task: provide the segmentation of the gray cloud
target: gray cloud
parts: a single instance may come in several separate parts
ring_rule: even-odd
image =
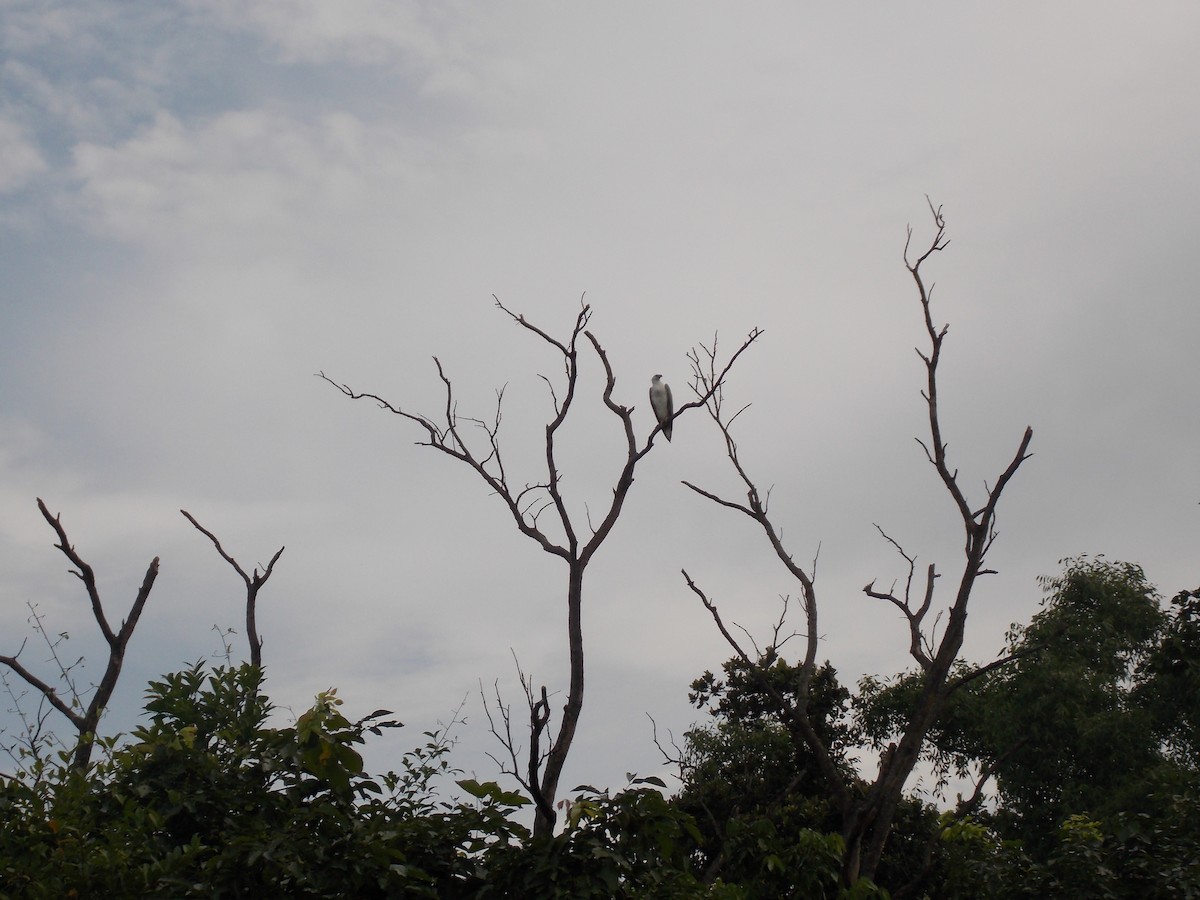
[[[904,574],[873,522],[949,574],[961,549],[951,508],[912,437],[922,432],[919,308],[899,259],[908,222],[918,245],[932,234],[924,194],[947,207],[952,245],[932,263],[936,315],[951,323],[943,370],[945,426],[964,484],[976,493],[1003,468],[1028,423],[1036,452],[1005,497],[991,578],[972,612],[970,653],[995,653],[1007,625],[1037,609],[1036,577],[1081,551],[1140,561],[1167,593],[1191,584],[1197,504],[1194,344],[1199,125],[1185,114],[1197,76],[1187,5],[1165,14],[1080,4],[988,14],[945,4],[919,15],[765,8],[755,18],[668,4],[624,13],[522,4],[497,14],[446,4],[191,4],[185,12],[80,2],[16,7],[4,17],[6,108],[12,193],[0,255],[6,276],[0,322],[0,563],[6,573],[0,635],[24,635],[27,597],[86,648],[87,612],[33,504],[43,495],[98,572],[115,611],[128,602],[151,555],[164,560],[110,723],[128,729],[145,679],[221,649],[212,624],[240,626],[240,582],[176,510],[187,507],[250,566],[287,544],[259,613],[276,700],[299,709],[333,683],[353,708],[389,707],[423,730],[469,695],[461,758],[489,776],[478,680],[517,696],[511,653],[554,690],[565,685],[560,567],[519,535],[478,478],[415,442],[421,433],[368,404],[351,404],[312,374],[319,370],[414,409],[436,413],[443,401],[430,355],[447,365],[464,415],[487,415],[506,384],[505,450],[516,481],[540,478],[539,442],[559,361],[491,306],[491,293],[556,335],[569,330],[584,290],[618,377],[617,395],[651,428],[645,388],[657,371],[685,396],[688,347],[717,333],[729,349],[754,325],[767,334],[734,375],[728,402],[754,404],[740,420],[742,448],[799,560],[819,555],[823,650],[849,679],[904,667],[902,624],[861,595],[862,584]],[[681,488],[679,479],[735,490],[713,430],[694,414],[643,462],[623,520],[595,562],[585,614],[591,669],[584,732],[568,778],[615,785],[625,772],[656,765],[644,711],[678,734],[691,720],[686,683],[728,655],[678,574],[686,566],[741,624],[761,635],[791,587],[754,531]],[[596,512],[610,495],[622,438],[596,400],[598,366],[584,353],[586,413],[564,435],[562,467],[573,513]],[[410,734],[379,750],[379,768]]]

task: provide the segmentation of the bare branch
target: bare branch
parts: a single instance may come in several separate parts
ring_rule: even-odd
[[[493,684],[496,708],[503,724],[503,732],[497,728],[488,699],[480,681],[480,692],[490,732],[508,752],[511,764],[503,762],[487,750],[486,755],[495,762],[501,773],[514,777],[528,792],[530,789],[521,772],[517,757],[518,750],[512,734],[511,725],[510,707],[503,703],[499,690],[498,680]]]
[[[48,703],[65,716],[77,730],[78,738],[72,764],[75,769],[82,770],[88,766],[95,741],[98,723],[114,690],[123,665],[125,650],[138,621],[158,573],[159,560],[156,556],[150,563],[128,615],[117,632],[113,631],[104,612],[92,567],[84,561],[71,544],[59,517],[51,514],[40,497],[37,502],[40,511],[59,539],[57,547],[76,568],[72,573],[84,583],[95,619],[109,647],[109,656],[105,671],[86,709],[80,714],[60,698],[56,690],[24,667],[15,656],[0,656],[0,661],[42,694]],[[65,675],[65,670],[60,663],[60,671]]]
[[[663,747],[659,739],[656,720],[647,712],[646,714],[652,725],[652,740],[666,763],[677,766],[680,772],[679,777],[681,781],[685,780],[686,763],[685,754],[676,741],[672,732],[668,731],[668,736],[675,755],[671,756]]]
[[[915,256],[912,249],[913,229],[907,228],[902,260],[916,287],[929,348],[916,350],[926,371],[922,394],[926,404],[927,436],[916,438],[959,512],[966,539],[962,574],[939,636],[940,610],[927,635],[923,627],[931,609],[937,570],[929,565],[921,597],[914,596],[916,560],[880,529],[882,536],[898,550],[909,566],[902,593],[876,590],[873,581],[864,588],[866,595],[889,602],[904,615],[909,630],[910,652],[922,667],[923,676],[917,702],[899,740],[882,759],[876,781],[861,795],[842,782],[835,769],[830,782],[840,786],[843,805],[843,837],[847,849],[843,871],[844,886],[850,887],[861,875],[872,876],[879,861],[905,782],[919,758],[927,734],[940,713],[952,684],[947,683],[963,643],[968,602],[977,577],[994,572],[982,563],[996,536],[995,514],[1000,495],[1028,454],[1032,431],[1027,429],[1014,456],[991,488],[984,503],[971,505],[957,479],[958,469],[950,465],[940,417],[938,371],[948,327],[934,322],[931,304],[933,285],[924,278],[923,264],[949,244],[942,209],[927,198],[936,233],[925,249]],[[693,389],[704,401],[725,442],[726,454],[746,490],[746,502],[728,500],[685,481],[684,485],[704,498],[752,518],[759,524],[781,562],[802,586],[802,604],[807,618],[808,652],[800,670],[810,677],[815,665],[817,617],[814,577],[796,566],[782,544],[782,536],[767,516],[767,504],[744,466],[730,426],[743,407],[731,418],[724,413],[722,392],[717,384],[715,340],[711,348],[703,345],[688,354],[693,366]],[[716,609],[685,574],[685,579],[705,604],[723,636],[743,663],[758,671],[727,630]],[[826,750],[817,736],[798,727],[795,731],[820,760]],[[805,724],[806,693],[790,708],[793,723]],[[767,680],[762,678],[764,690],[771,694]]]
[[[529,322],[523,315],[518,315],[510,310],[493,294],[495,305],[517,323],[537,335],[560,351],[566,358],[572,352],[563,344],[538,327]],[[591,308],[581,296],[581,308],[576,321],[573,336],[582,332],[590,320],[591,314]]]
[[[445,432],[436,425],[428,418],[422,415],[409,413],[393,405],[388,401],[375,394],[367,392],[356,392],[347,385],[334,381],[322,371],[315,375],[330,384],[352,400],[369,399],[374,400],[381,408],[415,422],[423,428],[428,434],[428,440],[418,443],[424,446],[433,446],[445,451],[450,452],[445,446]]]
[[[86,730],[85,723],[85,718],[64,702],[58,694],[56,689],[40,679],[21,664],[18,659],[20,650],[17,655],[9,656],[0,656],[0,662],[7,666],[30,685],[41,693],[51,705],[70,721],[73,726],[81,733]]]
[[[876,524],[876,528],[886,541],[892,545],[908,564],[908,572],[905,585],[903,599],[897,598],[893,592],[879,592],[874,589],[874,580],[863,589],[869,597],[885,600],[893,604],[905,616],[910,632],[910,654],[924,670],[928,670],[932,665],[929,641],[922,632],[922,623],[931,606],[935,579],[937,575],[934,565],[930,564],[927,570],[926,587],[922,603],[915,611],[911,604],[911,593],[915,570],[916,558],[908,554],[899,543]]]
[[[805,698],[816,666],[818,634],[816,595],[812,577],[797,565],[783,544],[781,536],[769,518],[767,502],[742,464],[738,446],[732,434],[730,422],[724,419],[722,409],[721,378],[716,369],[716,342],[710,347],[701,346],[688,353],[693,366],[693,392],[702,399],[711,418],[717,426],[725,442],[726,454],[747,491],[745,504],[720,497],[685,480],[683,484],[696,493],[720,505],[742,513],[755,521],[763,531],[780,561],[801,586],[802,606],[805,614],[807,643],[801,678],[801,693]]]
[[[529,778],[530,792],[539,810],[543,816],[553,821],[555,817],[552,804],[541,790],[539,776],[542,763],[548,758],[551,749],[549,746],[545,755],[541,754],[541,738],[550,720],[550,709],[546,685],[540,687],[540,698],[533,702],[531,690],[527,687],[527,697],[529,701],[530,727]]]
[[[549,819],[552,824],[555,818],[552,803],[541,790],[540,773],[550,753],[550,747],[543,751],[541,744],[542,737],[549,723],[551,714],[547,690],[545,686],[540,687],[540,697],[535,700],[531,678],[526,678],[514,651],[513,658],[525,696],[530,718],[530,742],[526,765],[523,769],[518,760],[519,749],[513,736],[510,707],[502,702],[497,681],[494,685],[495,703],[503,724],[503,733],[497,728],[487,701],[487,696],[483,696],[485,712],[489,722],[490,731],[507,751],[508,762],[503,763],[489,752],[488,756],[496,763],[503,773],[514,777],[531,796],[540,815]]]
[[[785,626],[789,609],[790,595],[781,595],[781,610],[780,615],[772,629],[772,635],[768,650],[776,653],[794,637],[805,637],[803,633],[793,631],[781,638],[780,634]]]
[[[743,626],[736,622],[733,622],[733,626],[745,634],[750,642],[755,654],[755,659],[761,659],[763,654],[752,634]]]
[[[443,429],[426,416],[407,412],[374,394],[355,391],[347,386],[334,381],[322,372],[318,376],[335,387],[351,400],[373,399],[384,409],[418,424],[428,434],[428,440],[417,442],[421,446],[431,447],[466,464],[475,470],[493,492],[503,500],[520,531],[538,543],[544,551],[567,559],[569,554],[568,550],[550,540],[535,522],[527,518],[521,506],[500,477],[492,473],[461,439],[457,431],[453,402],[452,386],[438,359],[434,357],[435,364],[446,391],[445,415],[448,425]],[[549,484],[539,486],[549,491]],[[552,480],[558,477],[554,472]]]
[[[94,571],[77,553],[67,537],[59,516],[52,515],[42,500],[37,498],[38,507],[46,521],[51,525],[59,539],[59,543],[55,545],[77,569],[71,572],[84,583],[92,608],[94,616],[106,641],[111,645],[115,642],[116,636],[110,626],[104,613],[95,580]]]
[[[115,688],[123,665],[126,648],[142,612],[159,570],[159,558],[155,557],[150,564],[129,613],[111,645],[109,657],[104,674],[85,713],[80,743],[76,750],[73,765],[81,771],[89,764],[99,721]]]
[[[1002,656],[991,662],[977,667],[949,681],[947,685],[947,692],[954,692],[974,680],[1023,658],[1037,655],[1050,644],[1050,638],[1060,636],[1065,628],[1064,626],[1055,630],[1044,640],[1032,645]]]
[[[226,562],[230,564],[242,579],[246,587],[246,628],[250,647],[251,665],[261,667],[261,652],[263,641],[258,634],[256,626],[256,605],[258,592],[271,576],[274,566],[285,549],[284,545],[276,552],[262,573],[255,567],[252,574],[248,574],[233,557],[225,551],[217,537],[210,531],[202,526],[188,511],[180,509],[181,514],[199,531],[210,539],[218,553]]]
[[[551,717],[547,691],[535,697],[531,683],[523,682],[529,707],[530,759],[518,778],[535,799],[534,835],[548,837],[554,824],[553,802],[581,712],[585,680],[581,607],[585,569],[616,524],[633,481],[637,464],[649,452],[661,427],[655,428],[640,447],[633,428],[633,408],[614,400],[616,378],[604,347],[587,328],[592,308],[582,300],[568,341],[558,340],[493,297],[498,310],[560,353],[566,384],[560,392],[546,376],[541,376],[549,388],[554,414],[544,428],[545,476],[514,493],[510,488],[499,449],[500,403],[503,392],[498,392],[497,409],[493,423],[458,417],[451,383],[437,357],[433,357],[445,389],[444,426],[431,417],[408,412],[372,394],[361,393],[318,374],[351,399],[373,398],[382,408],[418,424],[428,440],[420,442],[469,465],[507,506],[518,530],[567,564],[567,636],[570,666],[570,683],[556,737],[540,747]],[[580,337],[587,338],[605,374],[601,402],[616,417],[625,436],[625,462],[618,475],[607,509],[593,517],[590,504],[584,503],[584,520],[590,536],[583,540],[562,492],[563,481],[557,459],[557,437],[577,398],[579,367],[578,348]],[[494,733],[508,749],[513,772],[519,770],[508,711],[496,696],[501,723],[489,714]],[[487,453],[476,453],[459,430],[459,422],[472,422],[487,433]],[[715,364],[710,394],[717,391],[735,361],[762,333],[756,328],[717,374]],[[562,538],[551,540],[541,522],[543,512],[554,509]],[[675,413],[702,405],[704,397]]]
[[[738,657],[748,666],[753,667],[754,662],[727,629],[715,604],[711,601],[703,590],[691,579],[686,570],[680,570],[687,585],[700,600],[712,617],[719,631]],[[786,705],[781,696],[779,699]]]

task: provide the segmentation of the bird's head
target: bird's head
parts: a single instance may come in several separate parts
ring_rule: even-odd
[[[656,374],[652,376],[652,383],[656,383],[660,382],[663,376],[660,374]]]

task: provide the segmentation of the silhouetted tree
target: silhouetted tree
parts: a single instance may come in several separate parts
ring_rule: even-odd
[[[21,650],[10,656],[0,656],[0,661],[42,694],[51,705],[70,721],[78,734],[73,759],[74,769],[85,770],[90,762],[99,721],[114,691],[124,663],[126,649],[139,620],[159,570],[159,558],[155,557],[150,563],[127,617],[115,631],[110,623],[103,607],[93,568],[83,560],[69,540],[59,515],[52,515],[40,497],[37,502],[42,515],[54,530],[59,540],[56,546],[75,567],[69,571],[82,582],[89,599],[93,616],[108,647],[108,657],[104,673],[85,708],[77,696],[71,703],[61,697],[57,689],[28,670],[20,661]]]
[[[633,483],[636,466],[649,453],[664,426],[659,422],[644,440],[636,438],[633,417],[634,408],[615,401],[616,377],[601,342],[587,329],[592,313],[590,305],[582,304],[569,337],[561,341],[495,300],[498,308],[513,321],[542,341],[562,363],[564,377],[557,383],[542,375],[549,389],[554,414],[544,429],[545,471],[542,482],[520,485],[510,480],[499,439],[503,390],[497,392],[496,412],[490,421],[459,415],[451,382],[437,356],[434,361],[445,391],[445,406],[437,417],[411,412],[375,394],[360,392],[318,373],[350,399],[373,399],[384,409],[416,424],[426,434],[421,443],[464,463],[478,475],[507,508],[518,530],[566,566],[567,642],[570,666],[569,688],[556,736],[542,749],[542,741],[550,725],[551,710],[545,687],[538,691],[521,675],[528,707],[530,745],[526,762],[519,761],[507,708],[500,704],[502,724],[492,728],[508,750],[508,772],[528,790],[536,805],[535,835],[546,838],[553,830],[559,778],[573,742],[583,703],[585,678],[582,615],[585,571],[617,522]],[[581,342],[586,338],[605,374],[599,401],[615,418],[624,438],[624,458],[606,508],[598,519],[580,523],[569,512],[563,492],[557,440],[560,431],[576,404]],[[678,407],[669,423],[702,405],[721,388],[734,362],[762,333],[755,328],[719,371],[714,370],[712,383],[691,402]],[[482,439],[471,440],[467,428],[482,432]],[[552,525],[541,519],[547,511]]]
[[[902,592],[876,590],[874,580],[863,589],[867,595],[895,606],[906,622],[910,654],[919,666],[919,691],[896,741],[883,750],[877,775],[865,791],[858,791],[839,765],[835,752],[818,731],[812,710],[812,685],[817,671],[818,605],[813,573],[796,563],[769,515],[767,498],[744,466],[731,427],[738,414],[727,414],[721,393],[713,389],[715,348],[703,348],[693,356],[694,386],[724,438],[727,456],[746,490],[745,501],[725,498],[685,481],[687,488],[725,508],[744,514],[762,530],[777,557],[799,585],[806,645],[792,692],[783,693],[764,674],[760,684],[776,703],[790,733],[806,745],[831,789],[841,814],[841,834],[845,844],[842,881],[847,885],[875,875],[907,780],[919,758],[925,741],[945,704],[964,637],[968,606],[977,578],[992,573],[984,561],[995,537],[996,507],[1005,488],[1027,456],[1033,430],[1027,428],[1014,455],[979,502],[969,500],[948,460],[938,404],[938,369],[948,325],[936,326],[922,266],[948,244],[942,210],[930,204],[936,232],[928,248],[915,259],[909,257],[913,229],[909,228],[903,259],[917,290],[930,347],[918,351],[925,367],[928,440],[917,439],[957,510],[966,541],[953,599],[936,616],[942,621],[939,635],[934,633],[935,581],[940,575],[931,563],[919,579],[915,559],[881,529],[909,566]],[[709,611],[721,633],[746,666],[762,668],[725,626],[717,606],[684,570],[685,582]]]

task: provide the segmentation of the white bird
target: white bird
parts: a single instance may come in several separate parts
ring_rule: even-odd
[[[662,381],[662,374],[657,374],[652,377],[652,383],[649,393],[650,404],[667,440],[671,440],[672,431],[673,401],[670,387]]]

